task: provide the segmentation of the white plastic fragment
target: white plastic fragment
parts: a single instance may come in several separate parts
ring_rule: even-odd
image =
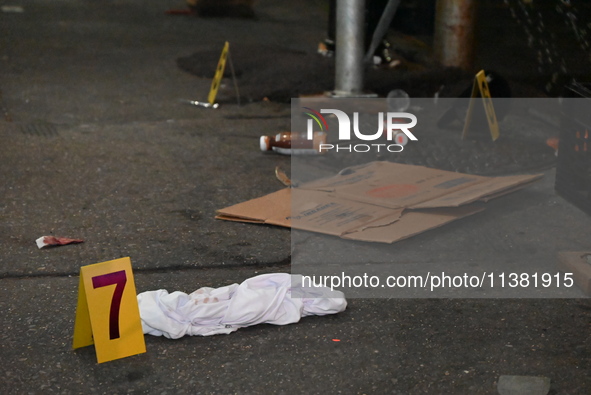
[[[44,235],[36,240],[36,243],[39,249],[43,248],[43,247],[47,246],[44,241],[45,237]]]
[[[246,280],[240,284],[233,284],[218,288],[203,287],[190,294],[177,291],[169,294],[166,290],[146,291],[137,296],[143,332],[147,334],[175,339],[188,335],[195,336],[206,336],[218,334],[228,334],[243,327],[266,323],[267,324],[284,325],[298,322],[303,317],[311,315],[323,315],[339,313],[345,310],[347,304],[343,292],[333,291],[325,287],[302,287],[302,275],[293,275],[285,273],[271,273],[257,276]]]

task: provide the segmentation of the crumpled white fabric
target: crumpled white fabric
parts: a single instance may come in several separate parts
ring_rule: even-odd
[[[177,291],[169,294],[165,289],[140,293],[137,297],[143,332],[147,334],[175,339],[188,335],[195,336],[206,336],[218,334],[228,334],[244,327],[263,323],[281,325],[296,323],[304,316],[335,314],[345,310],[347,303],[343,293],[326,287],[302,287],[302,276],[283,273],[273,273],[260,275],[246,280],[240,284],[233,284],[218,288],[203,287],[190,294]]]

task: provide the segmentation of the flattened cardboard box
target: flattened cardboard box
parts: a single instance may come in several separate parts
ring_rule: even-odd
[[[522,188],[542,177],[542,174],[496,177],[486,177],[433,169],[425,167],[385,162],[372,162],[367,164],[345,169],[334,176],[304,184],[297,188],[286,188],[259,198],[218,210],[216,218],[224,220],[270,224],[338,236],[345,239],[387,243],[395,242],[483,210],[484,202]]]

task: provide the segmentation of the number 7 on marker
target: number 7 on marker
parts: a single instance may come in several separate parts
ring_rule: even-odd
[[[111,285],[116,285],[111,302],[109,317],[109,332],[111,340],[120,338],[119,323],[119,315],[122,297],[127,280],[125,269],[120,271],[114,272],[92,277],[92,283],[94,289]]]

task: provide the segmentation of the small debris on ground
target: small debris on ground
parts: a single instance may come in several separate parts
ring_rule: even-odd
[[[291,180],[289,178],[284,171],[279,168],[279,166],[278,165],[275,169],[275,173],[276,177],[283,185],[287,186],[291,186],[292,184]]]
[[[39,249],[46,247],[55,246],[59,246],[63,245],[72,244],[82,243],[85,241],[81,239],[74,239],[62,237],[48,236],[42,236],[35,241]]]
[[[1,6],[0,9],[3,13],[24,13],[24,9],[22,6],[8,5],[3,5],[5,6]]]

